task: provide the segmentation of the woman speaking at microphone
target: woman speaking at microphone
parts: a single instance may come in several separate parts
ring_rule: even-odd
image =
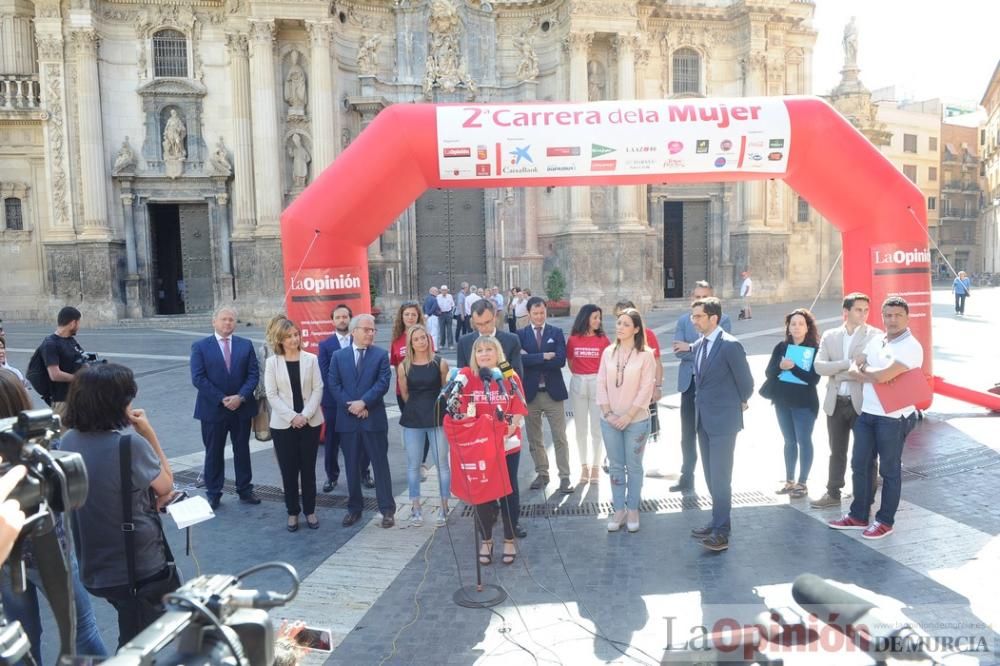
[[[519,505],[517,474],[520,455],[521,424],[528,410],[522,399],[524,394],[520,378],[515,373],[508,379],[502,379],[502,387],[498,387],[493,380],[487,385],[480,376],[495,371],[494,376],[499,373],[498,366],[506,360],[502,347],[498,339],[492,336],[481,336],[474,343],[471,351],[470,366],[460,371],[468,380],[460,392],[459,411],[473,416],[495,415],[498,408],[510,420],[503,435],[508,445],[506,449],[507,470],[512,488],[511,494],[499,499],[475,505],[476,515],[482,538],[479,554],[480,564],[491,564],[493,555],[493,543],[492,534],[498,511],[502,512],[504,539],[502,562],[512,565],[517,555],[514,529],[518,519]],[[462,461],[453,461],[457,466]]]
[[[437,404],[439,394],[450,371],[446,361],[433,353],[432,344],[427,329],[418,323],[407,330],[407,352],[396,368],[401,398],[401,414],[400,421],[408,464],[407,475],[411,505],[410,524],[416,527],[422,526],[423,522],[420,500],[421,465],[423,444],[427,440],[431,441],[434,463],[438,470],[441,506],[436,517],[436,524],[441,527],[445,524],[449,509],[450,471],[447,446],[441,426],[442,413]]]

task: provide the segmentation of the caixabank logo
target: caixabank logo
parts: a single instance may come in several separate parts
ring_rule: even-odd
[[[290,279],[289,288],[289,294],[292,302],[312,302],[335,301],[340,302],[353,300],[361,298],[362,286],[361,271],[359,267],[348,267],[346,268],[318,269],[304,269]]]
[[[927,273],[930,269],[931,259],[931,252],[926,248],[888,248],[883,246],[873,249],[874,274],[878,275]]]

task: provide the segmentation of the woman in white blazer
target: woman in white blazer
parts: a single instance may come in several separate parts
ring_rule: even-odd
[[[308,528],[313,529],[320,527],[315,512],[316,484],[315,470],[321,426],[324,420],[320,407],[323,391],[323,382],[317,356],[301,349],[300,332],[295,323],[287,319],[275,325],[272,341],[274,354],[268,357],[265,364],[265,390],[271,409],[270,425],[276,455],[281,473],[288,516],[287,529],[291,532],[298,531],[300,511],[305,514]],[[301,507],[299,499],[299,484],[301,478]]]

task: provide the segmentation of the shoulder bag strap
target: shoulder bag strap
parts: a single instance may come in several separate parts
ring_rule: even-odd
[[[122,516],[121,529],[124,538],[129,590],[131,595],[135,597],[136,589],[135,548],[134,538],[135,526],[133,521],[131,498],[132,489],[131,474],[131,435],[124,434],[119,437],[119,450],[122,508]]]

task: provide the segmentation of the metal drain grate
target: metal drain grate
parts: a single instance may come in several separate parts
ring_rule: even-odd
[[[283,489],[275,486],[260,484],[254,484],[254,493],[263,501],[284,503],[284,496]],[[316,500],[316,505],[322,507],[347,509],[348,496],[321,493],[317,493]],[[195,470],[185,470],[174,475],[175,484],[183,486],[187,485],[194,486],[200,473]],[[378,512],[377,498],[365,496],[363,500],[363,510]],[[233,480],[225,479],[223,490],[223,494],[237,495]]]
[[[597,516],[608,515],[614,511],[611,502],[584,502],[580,504],[559,504],[550,502],[526,504],[521,505],[519,516],[523,518],[540,517],[583,516]],[[641,502],[639,509],[641,513],[664,513],[688,510],[700,510],[712,508],[710,496],[687,496],[679,497],[645,499]],[[778,504],[775,499],[760,491],[750,491],[746,492],[733,492],[732,497],[732,506],[754,506],[765,505],[772,506]],[[473,515],[473,507],[466,505],[461,514],[464,518]]]
[[[968,472],[978,469],[1000,465],[1000,453],[988,448],[982,447],[937,457],[928,462],[919,465],[903,466],[902,475],[903,479],[913,480],[939,478]]]

